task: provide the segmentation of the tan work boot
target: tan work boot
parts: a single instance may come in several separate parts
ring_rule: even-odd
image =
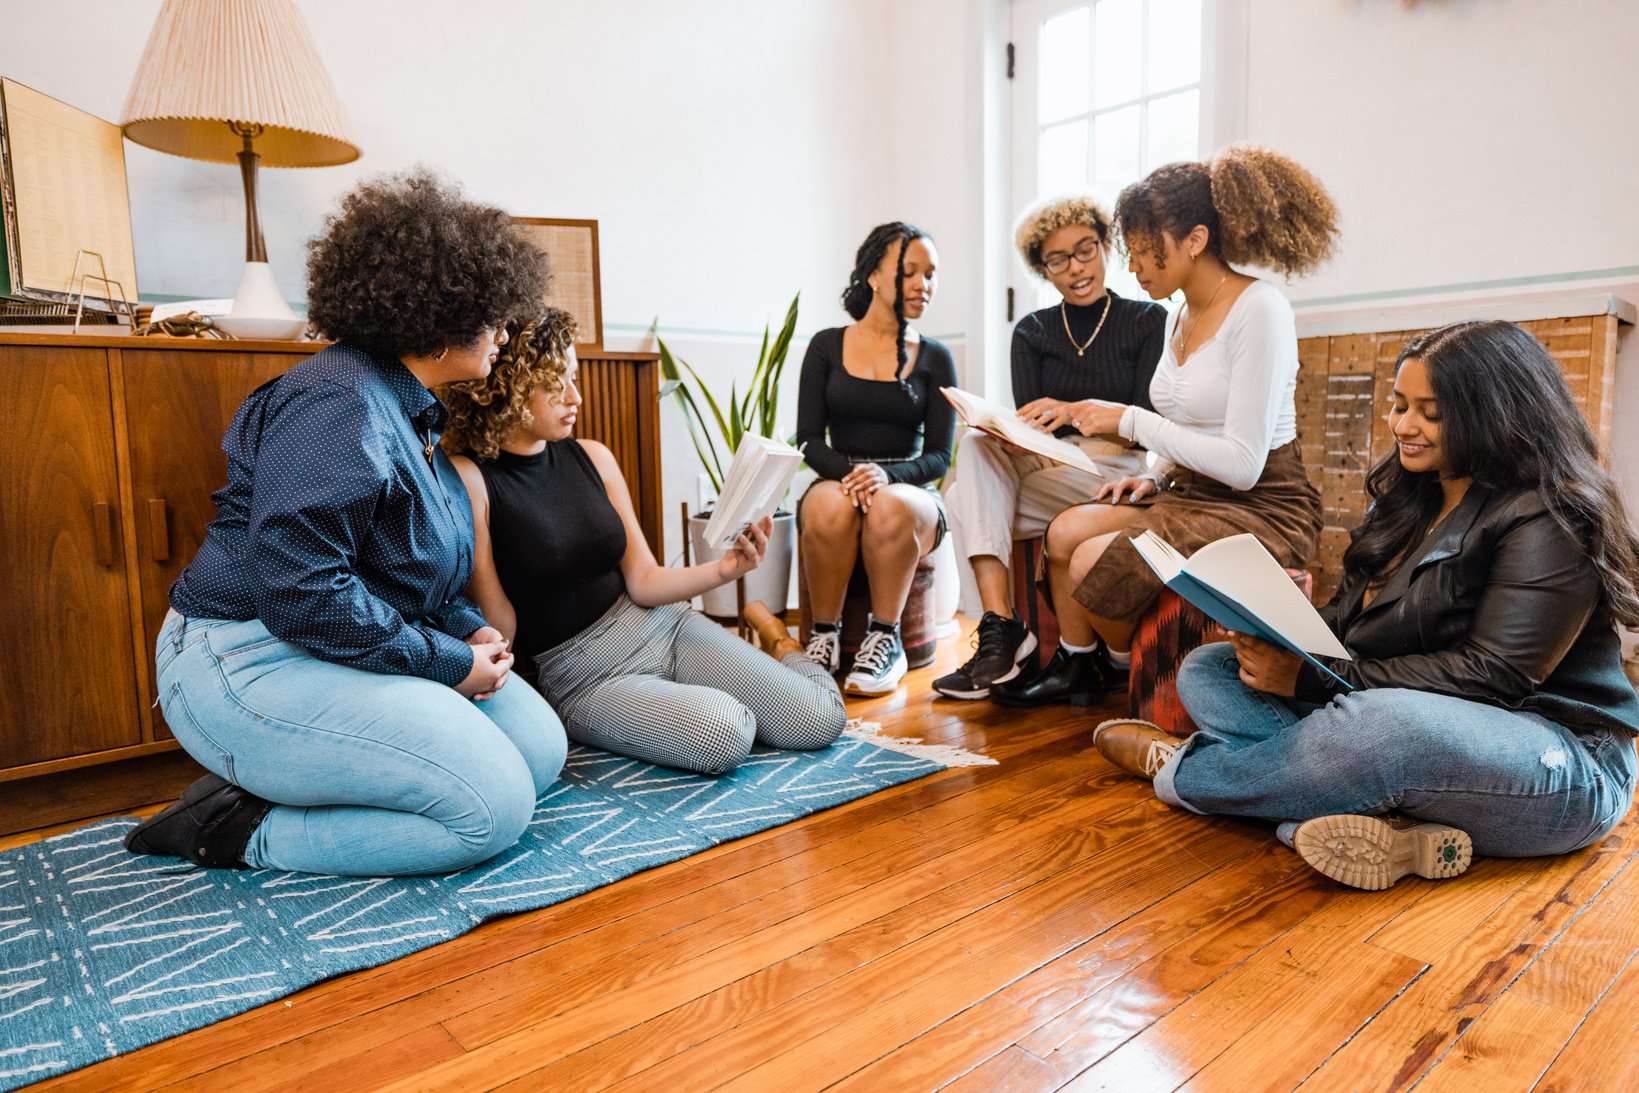
[[[1122,718],[1103,721],[1093,732],[1093,744],[1103,757],[1117,767],[1133,775],[1152,781],[1164,764],[1185,742],[1167,733],[1152,723],[1138,719]]]
[[[760,647],[769,655],[780,660],[792,653],[804,653],[803,647],[789,632],[783,621],[775,617],[761,601],[750,601],[745,606],[743,618],[745,623],[757,636]]]
[[[1414,823],[1403,827],[1404,820],[1346,814],[1323,816],[1299,824],[1293,835],[1293,845],[1304,861],[1327,876],[1349,886],[1369,890],[1383,890],[1411,872],[1428,880],[1458,876],[1468,868],[1473,856],[1471,840],[1465,831],[1439,823]]]

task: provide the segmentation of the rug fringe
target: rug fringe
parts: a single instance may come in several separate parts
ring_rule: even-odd
[[[846,735],[884,749],[926,760],[950,768],[998,765],[998,760],[954,745],[939,745],[923,743],[919,738],[898,737],[882,734],[880,723],[865,721],[856,718],[849,721],[844,731]]]

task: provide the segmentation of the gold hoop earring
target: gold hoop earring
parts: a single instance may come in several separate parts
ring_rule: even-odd
[[[445,357],[448,351],[447,348],[442,348],[432,355],[432,359],[435,361],[442,361]]]

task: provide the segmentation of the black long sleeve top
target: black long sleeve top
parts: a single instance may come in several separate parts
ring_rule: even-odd
[[[1027,314],[1016,324],[1012,342],[1012,386],[1016,407],[1045,396],[1069,402],[1094,398],[1152,409],[1149,386],[1164,346],[1167,311],[1158,304],[1125,299],[1109,291],[1107,301],[1081,306],[1055,305]],[[1110,312],[1095,340],[1080,357],[1070,339],[1083,346],[1092,335],[1107,306]],[[1079,435],[1073,427],[1065,426],[1056,435]],[[1067,320],[1071,334],[1064,332]]]
[[[939,388],[956,384],[955,364],[947,348],[932,338],[923,337],[904,386],[896,380],[865,380],[849,374],[842,365],[843,327],[815,333],[804,358],[799,383],[797,438],[808,464],[824,479],[841,480],[858,460],[878,462],[891,481],[921,485],[937,480],[949,469],[953,448],[956,414]]]

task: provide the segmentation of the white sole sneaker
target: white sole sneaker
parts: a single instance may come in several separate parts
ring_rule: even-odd
[[[845,692],[865,696],[876,696],[891,693],[897,689],[907,673],[908,668],[906,658],[901,654],[884,677],[874,677],[850,673],[845,679],[843,688]]]
[[[1457,876],[1467,869],[1473,858],[1471,838],[1465,831],[1444,824],[1424,823],[1398,829],[1381,818],[1357,815],[1329,815],[1301,823],[1293,834],[1294,848],[1309,865],[1329,877],[1351,887],[1369,890],[1385,889],[1410,873],[1431,880]]]

